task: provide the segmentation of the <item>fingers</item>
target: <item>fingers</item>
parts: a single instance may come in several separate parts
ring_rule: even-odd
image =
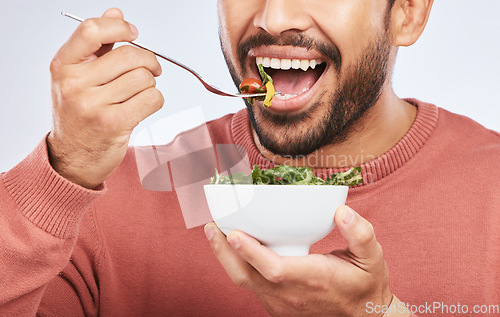
[[[344,205],[338,208],[335,215],[335,222],[342,235],[347,241],[350,252],[360,260],[377,259],[382,256],[382,250],[380,245],[376,239],[373,227],[367,220],[363,218],[353,210]]]
[[[153,75],[147,68],[140,67],[126,73],[114,80],[97,88],[103,97],[102,104],[115,104],[125,102],[142,91],[156,86],[156,81]]]
[[[258,241],[244,233],[239,231],[233,231],[228,234],[227,239],[229,243],[238,253],[244,260],[250,264],[269,281],[275,283],[279,283],[283,281],[284,277],[282,256],[281,257],[268,248],[260,244]]]
[[[241,287],[252,289],[256,288],[264,282],[263,278],[256,272],[254,268],[238,255],[236,251],[230,246],[224,235],[217,227],[214,223],[210,223],[205,226],[205,233],[210,243],[213,252],[226,271],[228,275],[235,284]]]
[[[57,58],[63,64],[75,64],[86,60],[97,51],[105,44],[109,44],[117,42],[127,42],[132,41],[137,37],[138,33],[136,27],[120,18],[112,17],[96,18],[88,19],[81,23],[66,43],[57,54]]]
[[[89,19],[81,23],[70,38],[55,56],[50,66],[52,89],[54,128],[48,141],[52,157],[52,166],[64,177],[87,188],[95,188],[105,180],[116,168],[124,158],[131,133],[138,123],[162,107],[164,100],[160,91],[155,88],[156,82],[154,78],[161,73],[161,68],[153,54],[128,45],[112,51],[113,43],[120,41],[133,41],[137,36],[136,28],[123,20],[123,15],[119,9],[109,9],[101,18]]]
[[[113,112],[114,117],[121,122],[132,129],[136,127],[141,121],[162,108],[164,101],[163,96],[159,90],[153,87],[143,90],[132,98],[120,104],[114,105],[107,109]]]
[[[155,76],[161,75],[162,69],[154,54],[143,49],[135,47],[129,45],[125,45],[115,49],[90,63],[84,65],[85,71],[88,75],[86,78],[88,85],[96,86],[105,84],[119,77],[132,69],[142,67],[150,71]]]
[[[122,11],[116,8],[113,8],[106,10],[102,16],[102,17],[115,18],[122,19],[123,21],[124,17]],[[99,57],[103,55],[112,50],[114,43],[110,43],[112,44],[104,44],[99,50],[95,52],[95,55]]]
[[[106,17],[122,19],[123,21],[124,17],[123,13],[120,9],[116,8],[110,8],[103,13],[102,17]]]
[[[279,284],[289,282],[294,282],[306,280],[313,281],[319,280],[324,272],[323,268],[328,265],[327,260],[324,256],[318,255],[312,255],[297,257],[284,257],[280,256],[267,247],[261,244],[255,239],[240,231],[231,231],[228,236],[227,239],[231,246],[237,251],[238,255],[251,265],[254,268],[268,281],[275,284]]]

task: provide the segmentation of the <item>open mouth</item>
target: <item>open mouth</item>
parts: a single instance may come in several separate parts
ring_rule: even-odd
[[[263,45],[249,50],[247,60],[249,71],[249,77],[259,78],[259,73],[256,65],[262,64],[266,73],[272,77],[275,90],[282,93],[279,95],[275,95],[269,108],[263,108],[266,112],[296,113],[306,111],[312,106],[319,104],[320,100],[326,91],[320,87],[327,88],[321,83],[330,80],[330,62],[325,56],[316,50],[303,47],[287,45],[271,45],[267,46]]]
[[[324,72],[328,64],[321,59],[291,59],[285,58],[283,59],[271,57],[256,56],[255,61],[256,65],[262,64],[266,72],[273,78],[273,82],[276,90],[281,92],[281,95],[276,95],[274,99],[287,100],[292,99],[304,94],[310,90],[318,81]]]

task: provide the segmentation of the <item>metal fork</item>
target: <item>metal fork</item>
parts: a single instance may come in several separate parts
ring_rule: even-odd
[[[266,95],[266,93],[252,93],[254,94],[246,93],[229,93],[222,90],[210,84],[202,78],[199,74],[189,67],[169,57],[152,50],[141,44],[134,42],[128,42],[135,46],[148,51],[159,57],[172,63],[186,70],[196,77],[203,85],[207,90],[215,94],[223,96],[234,97],[248,98],[253,97],[262,97]],[[61,12],[62,15],[73,19],[80,22],[85,20],[76,16],[65,12]],[[281,94],[280,92],[276,92],[276,94]]]

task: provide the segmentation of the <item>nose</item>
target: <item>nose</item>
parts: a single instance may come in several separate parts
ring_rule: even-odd
[[[307,5],[307,0],[267,0],[262,8],[254,18],[254,25],[264,30],[270,34],[276,36],[278,36],[287,31],[306,31],[311,25],[312,19],[307,13],[306,7]]]

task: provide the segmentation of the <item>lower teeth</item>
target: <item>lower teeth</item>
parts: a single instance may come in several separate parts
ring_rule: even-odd
[[[298,96],[299,95],[304,93],[308,91],[310,89],[306,87],[305,86],[301,93],[295,95],[291,94],[286,94],[286,93],[274,96],[276,97],[274,98],[278,98],[283,100],[287,100]]]
[[[284,94],[279,94],[281,95],[276,95],[275,98],[278,98],[282,100],[286,100],[297,96],[298,95]]]

